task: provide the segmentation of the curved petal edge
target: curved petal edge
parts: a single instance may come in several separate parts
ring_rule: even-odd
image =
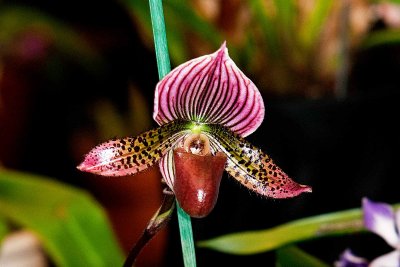
[[[229,56],[225,41],[220,48],[214,53],[196,58],[180,65],[174,69],[157,84],[155,92],[154,111],[153,116],[154,120],[161,125],[177,119],[194,121],[202,123],[211,123],[220,124],[228,128],[232,131],[244,137],[255,131],[263,121],[265,110],[263,100],[259,91],[253,82],[240,70]]]
[[[117,139],[116,138],[100,144],[94,148],[85,156],[83,161],[77,168],[82,171],[104,176],[122,176],[133,175],[146,169],[156,164],[175,144],[182,137],[187,126],[187,122],[175,121],[152,130],[143,133],[135,137],[128,137]]]
[[[313,189],[309,186],[300,184],[291,179],[282,169],[278,167],[268,155],[239,136],[231,132],[227,129],[218,125],[208,125],[206,130],[209,135],[211,147],[215,150],[224,152],[228,157],[225,169],[233,178],[251,190],[263,196],[274,198],[289,198],[297,196],[303,193],[311,193]]]

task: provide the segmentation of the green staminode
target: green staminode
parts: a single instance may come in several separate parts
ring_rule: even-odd
[[[193,134],[199,134],[207,128],[208,127],[204,124],[199,123],[195,122],[194,122],[190,125],[190,129]]]

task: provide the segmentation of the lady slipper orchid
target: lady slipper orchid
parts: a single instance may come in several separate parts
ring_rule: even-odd
[[[296,196],[304,192],[312,192],[310,187],[296,183],[272,161],[270,157],[259,149],[247,142],[244,138],[256,130],[264,119],[264,104],[259,91],[252,81],[241,72],[229,56],[224,42],[215,53],[193,59],[175,68],[156,85],[153,117],[160,126],[135,137],[116,139],[100,144],[87,154],[83,162],[78,166],[80,170],[106,176],[118,176],[133,175],[158,163],[163,179],[184,211],[193,217],[203,217],[209,214],[216,203],[221,178],[224,169],[235,179],[248,188],[263,196],[274,198],[287,198]]]

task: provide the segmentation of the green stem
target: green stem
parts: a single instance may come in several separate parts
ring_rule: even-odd
[[[154,39],[156,55],[159,77],[161,79],[170,72],[170,61],[169,57],[164,18],[162,4],[162,0],[149,0],[150,10],[151,19]],[[177,202],[177,209],[180,233],[181,237],[182,250],[184,263],[185,267],[196,267],[196,262],[192,229],[191,221],[190,216],[183,211]]]
[[[153,32],[155,47],[156,57],[159,76],[160,80],[169,73],[171,69],[166,36],[166,32],[162,4],[162,0],[149,0],[150,8],[150,12]]]
[[[176,202],[178,217],[179,227],[181,239],[183,257],[184,259],[184,266],[189,267],[195,267],[196,265],[196,259],[194,247],[192,228],[190,216],[185,212],[181,209],[178,202]]]

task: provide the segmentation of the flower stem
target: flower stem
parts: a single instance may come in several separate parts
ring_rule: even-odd
[[[164,18],[162,4],[162,0],[149,0],[151,19],[154,39],[159,79],[161,79],[170,72],[170,61],[169,57]],[[177,209],[182,249],[184,264],[187,267],[196,267],[196,262],[192,229],[190,216],[183,211],[177,202]]]
[[[184,266],[189,267],[195,267],[196,265],[196,259],[194,247],[192,228],[190,216],[184,211],[179,206],[178,202],[176,202],[178,217],[179,227],[181,239],[182,250],[184,262]]]
[[[155,47],[156,56],[159,78],[160,80],[171,71],[167,42],[165,26],[164,19],[162,4],[162,0],[149,0],[150,8],[150,12],[153,32]]]

